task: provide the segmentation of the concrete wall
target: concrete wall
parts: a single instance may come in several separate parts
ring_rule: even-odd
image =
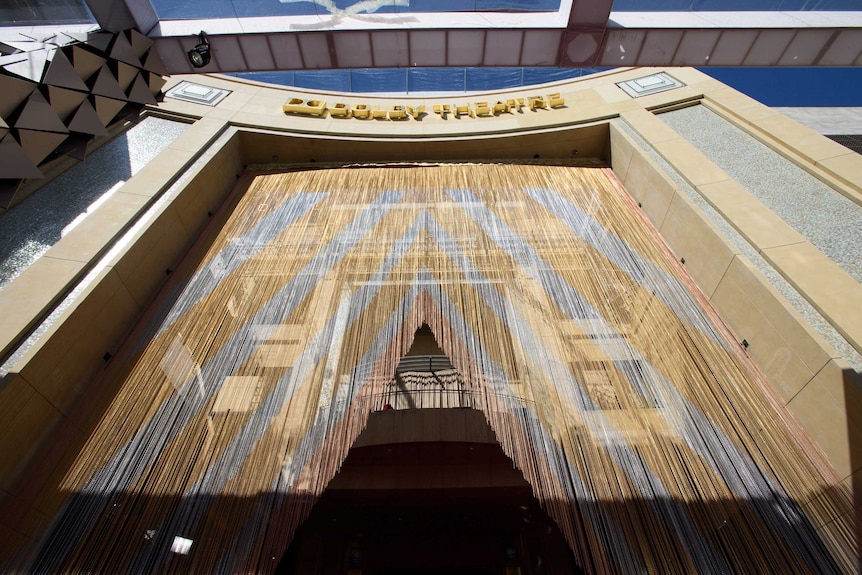
[[[20,474],[31,464],[62,467],[62,445],[74,444],[76,432],[86,433],[86,419],[113,391],[95,390],[88,385],[106,365],[168,278],[168,271],[174,269],[233,187],[241,168],[237,136],[228,134],[217,146],[209,147],[226,126],[201,121],[137,175],[15,281],[0,296],[4,343],[11,348],[16,333],[21,333],[65,293],[69,283],[82,276],[162,192],[169,195],[141,230],[133,232],[128,244],[105,262],[95,279],[4,378],[0,392],[0,498],[5,499],[18,489]],[[185,184],[169,189],[171,183],[185,172]],[[58,264],[69,270],[68,274],[53,274]],[[64,426],[65,436],[52,437],[54,430]],[[201,165],[188,168],[204,152]],[[83,396],[89,403],[84,407],[80,403]]]
[[[773,383],[780,402],[788,407],[830,461],[838,476],[858,493],[862,478],[862,416],[859,408],[862,397],[859,374],[807,321],[728,238],[681,187],[686,184],[698,194],[858,350],[860,346],[862,287],[840,268],[647,109],[625,111],[610,128],[612,168],[677,255],[686,260],[684,264],[734,333],[749,344],[747,350]],[[773,113],[767,108],[725,88],[703,102],[742,128],[756,122],[776,129],[752,134],[856,202],[859,198],[855,187],[841,185],[854,178],[851,173],[824,169],[823,162],[835,157],[858,170],[862,157]],[[657,163],[656,156],[684,180],[681,184]],[[647,146],[638,144],[630,133],[634,132]]]

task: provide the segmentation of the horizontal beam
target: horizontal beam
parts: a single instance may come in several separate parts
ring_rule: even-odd
[[[607,28],[648,29],[670,28],[694,30],[701,29],[787,29],[812,28],[843,28],[862,27],[862,12],[858,11],[689,11],[681,12],[671,11],[667,12],[611,12],[607,24]]]
[[[862,66],[862,28],[810,28],[788,29],[761,28],[711,29],[669,29],[665,28],[617,29],[608,28],[604,37],[602,48],[593,66],[708,66],[731,67],[767,67]]]
[[[359,68],[456,67],[554,67],[679,66],[862,66],[862,27],[824,27],[809,26],[797,28],[619,28],[559,28],[383,29],[259,33],[255,34],[213,33],[211,28],[205,28],[211,44],[212,62],[202,69],[192,69],[186,54],[197,44],[197,34],[152,37],[170,73],[210,72],[214,73]]]
[[[238,72],[366,68],[453,67],[553,67],[582,68],[628,66],[862,66],[862,12],[799,11],[673,12],[610,12],[611,0],[563,0],[555,12],[351,13],[348,7],[333,14],[189,20],[158,20],[149,0],[86,0],[103,29],[137,27],[153,39],[170,73],[209,72]],[[191,67],[186,54],[197,44],[197,34],[206,31],[212,45],[210,65],[198,70]],[[30,30],[22,36],[21,29],[5,30],[10,42],[44,37],[44,30]]]

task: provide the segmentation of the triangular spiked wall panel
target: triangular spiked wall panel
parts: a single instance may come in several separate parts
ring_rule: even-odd
[[[0,142],[0,174],[2,174],[2,179],[10,179],[37,178],[42,177],[42,174],[36,165],[27,155],[21,147],[17,139],[8,133]],[[7,201],[12,200],[11,196],[7,193],[2,197]]]
[[[71,63],[63,50],[56,50],[53,55],[50,62],[47,67],[47,71],[43,79],[42,83],[53,86],[57,86],[82,91],[86,91],[87,87],[83,80]]]
[[[72,48],[72,61],[75,68],[81,78],[86,81],[100,69],[103,64],[107,61],[106,59],[80,45],[74,45]]]
[[[69,116],[87,97],[87,93],[81,91],[68,89],[55,86],[47,86],[48,99],[52,110],[58,115],[61,120],[65,121]]]
[[[8,126],[8,119],[37,87],[37,84],[6,75],[0,75],[0,110],[0,117]]]
[[[104,136],[109,135],[96,111],[89,101],[83,101],[69,122],[69,129],[74,132],[93,135]]]
[[[14,52],[0,59],[0,136],[4,141],[3,149],[10,154],[0,165],[0,180],[5,180],[4,192],[0,197],[0,208],[6,208],[23,199],[17,192],[24,179],[42,177],[42,171],[31,162],[42,162],[63,155],[78,159],[86,156],[86,141],[93,137],[106,135],[108,126],[126,106],[141,108],[148,104],[154,104],[165,82],[161,75],[167,72],[150,39],[133,29],[118,33],[96,32],[66,35],[69,43],[58,47],[37,41],[11,43],[6,48]],[[22,163],[11,160],[20,156],[29,160]],[[74,141],[68,146],[62,145],[67,137]]]
[[[28,129],[60,133],[67,133],[68,130],[65,125],[60,119],[57,112],[53,109],[39,90],[35,90],[29,97],[26,103],[17,114],[13,114],[10,118],[10,122],[11,126],[21,129]]]

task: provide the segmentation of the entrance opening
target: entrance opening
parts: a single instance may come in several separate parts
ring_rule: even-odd
[[[439,346],[431,329],[427,324],[423,324],[415,333],[411,348],[399,361],[392,381],[386,386],[381,404],[387,409],[467,408],[474,407],[472,394],[467,388],[463,379]]]
[[[581,573],[559,529],[540,507],[527,482],[499,446],[480,412],[468,409],[416,409],[373,413],[365,432],[352,447],[341,470],[327,488],[296,535],[280,563],[278,574],[414,575],[446,574],[469,575],[524,575]]]

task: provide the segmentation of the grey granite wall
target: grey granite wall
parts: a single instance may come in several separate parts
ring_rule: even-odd
[[[836,263],[858,282],[862,283],[862,206],[858,205],[741,130],[702,106],[693,106],[659,115],[661,119],[704,154],[715,164],[743,186],[761,202]]]
[[[8,211],[0,215],[0,291],[60,239],[69,228],[82,218],[107,194],[115,190],[162,151],[187,128],[188,124],[148,116],[119,136],[99,148],[82,162],[74,166],[44,186]]]
[[[668,176],[693,202],[722,233],[786,299],[819,334],[855,369],[862,370],[862,357],[844,337],[765,259],[758,253],[757,249],[753,246],[728,222],[669,164],[642,138],[621,119],[611,120],[617,127],[626,132],[641,149],[645,151]],[[709,113],[723,123],[716,115]],[[701,108],[697,106],[688,110]]]

